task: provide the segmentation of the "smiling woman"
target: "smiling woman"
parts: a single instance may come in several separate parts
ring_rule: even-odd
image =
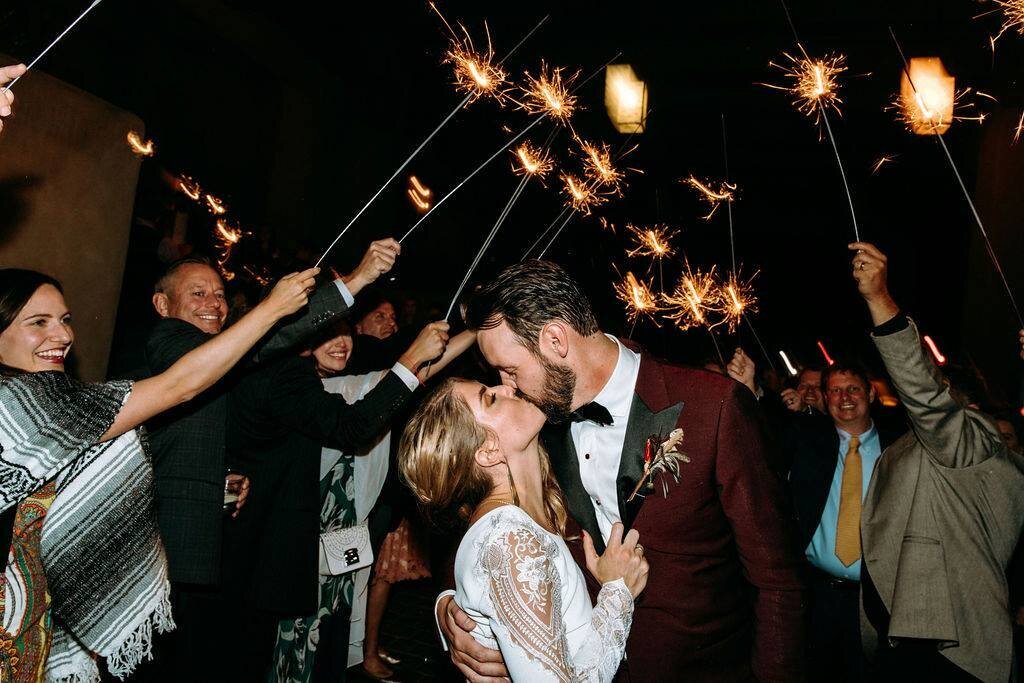
[[[36,271],[0,268],[0,515],[0,640],[8,643],[0,654],[0,680],[42,680],[43,674],[61,680],[99,680],[97,660],[103,658],[111,674],[123,679],[148,654],[152,632],[172,628],[165,552],[158,532],[152,494],[153,472],[135,427],[157,414],[187,401],[220,379],[277,321],[304,306],[316,269],[284,277],[271,294],[233,327],[187,354],[165,372],[140,382],[79,383],[64,372],[65,361],[75,338],[60,282]],[[51,600],[59,619],[51,620]]]

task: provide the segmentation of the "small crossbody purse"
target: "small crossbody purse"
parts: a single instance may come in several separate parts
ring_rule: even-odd
[[[369,566],[373,561],[373,553],[370,541],[368,525],[364,523],[349,527],[339,528],[320,534],[319,571],[320,575],[339,575]]]

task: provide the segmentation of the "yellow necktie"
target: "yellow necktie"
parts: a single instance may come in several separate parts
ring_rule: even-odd
[[[862,501],[862,460],[858,449],[860,440],[854,436],[850,440],[845,459],[836,532],[835,553],[844,566],[850,566],[861,557],[860,524]]]

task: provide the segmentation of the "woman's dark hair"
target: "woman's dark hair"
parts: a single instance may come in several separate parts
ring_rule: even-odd
[[[37,290],[42,286],[48,284],[53,286],[63,294],[63,289],[59,281],[47,275],[32,270],[16,268],[5,268],[0,270],[0,334],[16,321],[17,316]],[[0,363],[0,376],[10,376],[19,372]]]
[[[15,320],[18,314],[24,307],[39,287],[48,284],[53,286],[63,294],[63,289],[59,281],[47,275],[32,270],[16,268],[5,268],[0,270],[0,332],[6,330]]]
[[[466,324],[472,330],[490,329],[505,322],[521,344],[535,354],[539,354],[539,335],[545,324],[553,320],[561,320],[583,337],[594,335],[599,329],[589,301],[579,284],[561,267],[551,262],[539,260],[530,260],[507,268],[477,292],[467,305]]]

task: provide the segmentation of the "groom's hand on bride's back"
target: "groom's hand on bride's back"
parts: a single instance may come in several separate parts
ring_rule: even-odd
[[[489,648],[480,644],[470,633],[477,623],[455,603],[453,597],[449,595],[441,598],[438,602],[438,622],[447,642],[452,662],[470,683],[491,683],[511,680],[499,650]]]

